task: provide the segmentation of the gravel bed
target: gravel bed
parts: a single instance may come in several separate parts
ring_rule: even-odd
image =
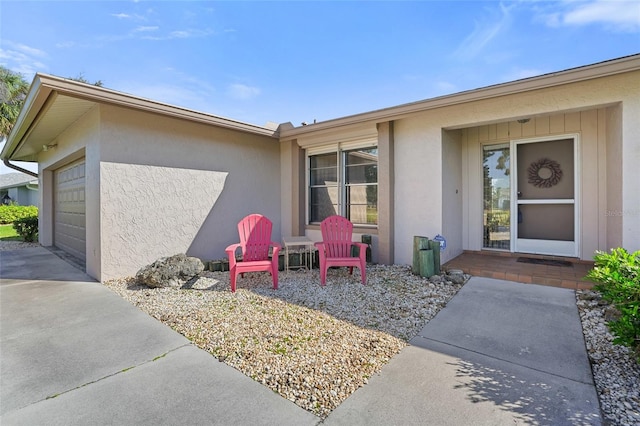
[[[376,373],[414,337],[458,291],[463,286],[436,276],[431,280],[412,275],[409,267],[369,265],[367,269],[367,285],[362,286],[358,271],[350,277],[346,268],[329,270],[326,287],[320,286],[319,270],[282,272],[279,276],[279,290],[273,291],[270,275],[263,273],[253,273],[239,279],[236,294],[230,293],[229,272],[205,272],[185,289],[166,288],[154,289],[136,285],[132,278],[108,281],[105,285],[147,313],[175,329],[201,348],[305,409],[323,418]]]
[[[31,247],[38,247],[40,244],[36,242],[13,241],[12,241],[0,241],[0,251],[4,251],[13,250]]]
[[[632,352],[629,348],[612,344],[613,338],[606,324],[606,319],[611,313],[611,309],[607,302],[603,301],[598,292],[583,290],[576,292],[577,304],[582,324],[588,354],[591,364],[595,383],[605,424],[616,425],[640,425],[640,365],[636,362]]]

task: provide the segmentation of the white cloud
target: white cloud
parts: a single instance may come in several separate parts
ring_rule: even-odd
[[[543,15],[544,19],[548,25],[553,27],[566,26],[579,26],[595,24],[603,25],[605,29],[615,32],[640,32],[640,2],[637,0],[594,0],[596,1],[580,2],[569,1],[562,4],[565,10],[557,11]]]
[[[21,73],[28,82],[32,79],[36,72],[40,72],[44,71],[48,68],[42,60],[48,57],[47,53],[39,49],[19,43],[15,43],[9,40],[3,40],[3,45],[7,47],[0,48],[0,63],[13,71]]]
[[[467,60],[476,56],[502,32],[508,28],[512,20],[510,12],[511,7],[507,7],[500,3],[500,9],[498,18],[486,23],[476,23],[474,31],[468,36],[467,36],[454,52],[453,56],[460,59]]]
[[[236,83],[236,84],[230,84],[227,90],[227,94],[234,99],[245,100],[253,98],[259,95],[262,91],[258,88]]]
[[[159,30],[159,27],[157,26],[139,26],[132,31],[137,32],[151,32]]]
[[[206,37],[214,33],[209,29],[202,30],[196,29],[188,29],[186,30],[176,30],[172,31],[166,35],[142,36],[143,39],[159,41],[175,39],[180,39],[195,38]]]

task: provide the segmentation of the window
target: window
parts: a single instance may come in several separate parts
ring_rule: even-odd
[[[327,153],[309,156],[309,223],[318,223],[327,217],[336,214],[344,216],[355,224],[364,225],[378,225],[377,192],[378,178],[377,174],[378,160],[377,147]]]

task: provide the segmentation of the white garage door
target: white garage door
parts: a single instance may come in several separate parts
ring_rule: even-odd
[[[55,171],[54,176],[55,199],[54,230],[54,245],[68,253],[82,260],[86,260],[85,201],[85,159],[80,159]]]

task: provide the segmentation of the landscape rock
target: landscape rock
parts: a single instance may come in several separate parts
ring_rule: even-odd
[[[189,257],[184,254],[178,254],[173,256],[162,258],[153,263],[142,268],[136,273],[136,282],[141,285],[144,285],[150,288],[158,288],[167,287],[178,288],[183,286],[189,281],[204,271],[204,264],[200,259],[193,257]]]

